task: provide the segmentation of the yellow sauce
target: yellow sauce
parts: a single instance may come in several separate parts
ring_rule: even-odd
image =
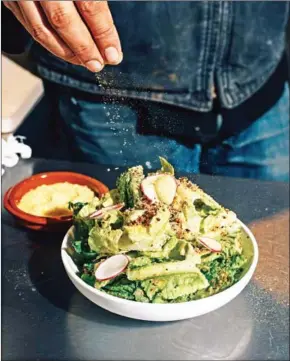
[[[21,199],[18,205],[18,208],[27,213],[38,216],[50,217],[71,215],[71,212],[68,208],[68,202],[91,202],[94,197],[94,192],[89,187],[65,182],[63,183],[57,183],[50,185],[42,185],[26,193]]]

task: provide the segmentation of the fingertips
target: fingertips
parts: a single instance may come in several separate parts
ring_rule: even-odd
[[[97,45],[100,52],[103,58],[105,63],[113,65],[117,65],[121,62],[123,57],[121,47],[121,45],[118,33],[113,21],[113,19],[110,10],[106,1],[82,1],[76,2],[76,6],[77,6],[83,18],[90,30],[92,37]]]
[[[82,65],[86,66],[89,71],[96,72],[101,71],[104,65],[104,61],[88,29],[87,25],[86,25],[75,7],[74,1],[42,1],[41,5],[52,28],[71,50],[80,61]]]

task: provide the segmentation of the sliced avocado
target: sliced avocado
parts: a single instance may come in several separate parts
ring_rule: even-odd
[[[144,179],[143,168],[142,166],[138,166],[127,169],[127,171],[121,174],[117,181],[117,188],[120,195],[120,201],[125,203],[127,208],[133,208],[137,204],[141,197],[141,192],[140,188],[142,180]]]
[[[107,255],[111,255],[119,253],[119,241],[123,233],[121,229],[112,230],[110,227],[106,228],[102,228],[97,225],[92,228],[89,234],[88,243],[91,250],[101,254]]]
[[[129,264],[129,268],[131,269],[141,267],[150,265],[152,263],[150,258],[145,256],[140,256],[142,257],[137,257],[131,260]]]
[[[120,241],[120,248],[125,251],[144,251],[142,252],[151,251],[160,251],[162,247],[166,241],[167,237],[167,233],[166,233],[169,222],[170,213],[168,209],[163,208],[157,212],[156,216],[153,217],[148,227],[141,225],[126,225],[123,227],[124,233]]]
[[[190,232],[194,234],[198,234],[200,231],[200,227],[202,219],[203,218],[199,216],[193,205],[189,203],[185,203],[183,207],[183,212],[185,219],[185,224],[183,224],[183,228],[186,229],[190,230]]]
[[[112,279],[108,279],[108,280],[101,281],[95,280],[94,286],[95,288],[100,290],[101,289],[106,286],[111,282],[112,282]]]
[[[199,290],[207,288],[209,284],[205,276],[204,276],[200,271],[190,275],[177,275],[169,278],[168,282],[165,288],[161,292],[162,298],[168,300],[172,300],[182,296],[189,295],[194,293]]]
[[[118,190],[117,189],[113,189],[106,193],[105,193],[101,199],[101,203],[103,207],[107,207],[111,206],[120,202],[120,195]]]
[[[201,257],[202,264],[203,263],[208,263],[213,261],[218,258],[221,258],[222,257],[220,253],[214,252],[216,253],[211,253],[204,255],[206,256]]]
[[[112,211],[105,213],[101,220],[100,219],[101,226],[102,228],[106,228],[119,221],[119,220],[122,216],[121,212],[120,212],[117,210],[112,210]]]
[[[131,251],[135,250],[138,251],[159,249],[163,245],[158,243],[158,239],[154,239],[149,233],[147,227],[140,225],[134,225],[132,226],[124,226],[124,233],[121,239],[119,244],[121,250],[126,251]]]
[[[149,232],[151,236],[155,237],[166,231],[166,228],[169,222],[170,214],[169,210],[166,208],[161,208],[157,213],[152,219],[150,222],[149,228]]]
[[[162,249],[162,247],[166,241],[167,237],[166,233],[160,234],[154,237],[150,235],[147,228],[140,225],[135,226],[124,226],[124,233],[120,241],[120,247],[125,251],[158,251]]]
[[[164,277],[165,278],[157,278],[145,280],[141,282],[141,286],[145,293],[147,297],[151,300],[155,297],[155,295],[161,291],[166,285],[167,281],[168,280]]]
[[[214,228],[219,226],[219,224],[217,222],[217,217],[212,215],[209,215],[203,219],[202,225],[202,229],[204,233],[207,233],[214,229]]]
[[[81,209],[78,214],[78,217],[83,218],[87,217],[96,210],[97,207],[100,206],[101,203],[98,197],[94,197],[92,201],[81,208]]]
[[[131,178],[129,188],[129,196],[131,195],[132,200],[131,203],[131,207],[137,204],[141,197],[141,183],[144,178],[143,170],[143,166],[138,166],[129,169],[129,174],[130,172]]]
[[[134,292],[135,301],[140,302],[146,303],[150,302],[150,301],[147,296],[146,298],[145,292],[140,288],[137,288]]]
[[[145,252],[147,251],[142,252],[143,255],[152,258],[161,258],[159,259],[169,258],[169,255],[171,251],[175,248],[178,242],[178,239],[175,237],[171,237],[164,245],[161,251],[151,251]]]
[[[214,238],[214,236],[221,238],[221,235],[225,233],[226,232],[234,233],[240,229],[240,225],[236,221],[236,217],[235,213],[231,212],[227,212],[224,210],[218,210],[216,215],[210,214],[205,217],[202,222],[201,227],[202,232],[207,235],[212,234],[211,237]]]
[[[170,251],[169,256],[170,259],[178,260],[182,260],[187,259],[191,257],[193,260],[194,264],[199,264],[201,260],[200,259],[200,255],[196,253],[196,252],[191,242],[190,242],[183,239],[182,240],[178,240],[178,241],[175,247]]]
[[[187,183],[184,181],[178,185],[177,190],[176,192],[179,197],[181,201],[185,201],[188,203],[193,203],[195,200],[200,198],[200,194],[195,190],[191,187],[189,187]]]
[[[158,277],[146,280],[141,282],[141,286],[149,299],[156,303],[162,303],[165,301],[177,299],[179,297],[189,295],[194,293],[199,290],[207,288],[209,284],[205,276],[197,269],[197,272],[189,274],[179,274],[163,277]]]
[[[165,174],[163,175],[159,175],[155,181],[154,184],[154,188],[158,198],[158,200],[168,205],[172,204],[173,201],[176,194],[176,189],[177,187],[175,178],[171,175]]]
[[[145,210],[137,209],[139,210],[132,209],[134,210],[130,210],[126,211],[125,220],[125,224],[127,224],[135,221],[145,213]]]
[[[129,280],[143,280],[160,276],[181,273],[193,273],[197,271],[196,263],[193,258],[192,258],[181,261],[177,261],[160,263],[153,264],[148,266],[142,267],[136,269],[132,269],[128,268],[127,271],[127,276]]]
[[[200,188],[199,191],[200,197],[204,203],[213,209],[220,209],[222,208],[221,205],[208,194],[202,190]]]
[[[190,181],[186,178],[181,178],[179,184],[177,188],[177,196],[182,200],[187,202],[188,203],[196,205],[197,204],[204,205],[208,206],[208,208],[213,210],[217,210],[222,208],[212,197],[207,194],[195,184]]]
[[[180,260],[185,259],[188,255],[192,254],[191,250],[192,246],[188,241],[181,239],[183,240],[178,240],[178,241],[174,249],[172,249],[169,255],[170,260],[171,259],[175,259]]]

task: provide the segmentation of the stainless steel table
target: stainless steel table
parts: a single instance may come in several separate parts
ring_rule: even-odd
[[[160,323],[153,323],[127,319],[110,313],[96,306],[81,295],[74,287],[66,276],[60,257],[60,245],[63,234],[44,234],[36,232],[30,232],[15,225],[11,216],[2,209],[2,360],[192,360],[263,360],[268,359],[289,360],[289,184],[204,176],[191,176],[193,180],[227,207],[236,211],[240,218],[249,225],[257,237],[260,250],[260,258],[258,267],[252,282],[235,300],[217,311],[201,317],[178,322]],[[108,171],[107,167],[35,159],[21,162],[15,168],[8,170],[2,178],[2,196],[9,187],[24,178],[41,171],[58,170],[75,170],[94,176],[112,187],[119,170]]]

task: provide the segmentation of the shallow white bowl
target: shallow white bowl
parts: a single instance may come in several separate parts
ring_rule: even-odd
[[[223,306],[235,298],[245,287],[249,282],[252,277],[257,265],[258,259],[258,247],[254,236],[247,226],[240,222],[243,229],[248,237],[249,247],[251,248],[250,252],[253,254],[252,259],[247,271],[239,281],[229,288],[217,294],[203,299],[180,303],[172,304],[158,304],[144,303],[127,300],[110,295],[96,289],[88,285],[76,274],[78,270],[72,259],[67,251],[73,236],[73,227],[70,228],[64,238],[61,249],[61,255],[64,266],[70,279],[78,290],[91,301],[97,305],[109,311],[126,317],[149,321],[174,321],[196,317],[213,311]]]

